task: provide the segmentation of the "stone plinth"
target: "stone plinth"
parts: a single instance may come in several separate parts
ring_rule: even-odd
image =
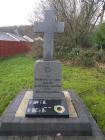
[[[63,97],[63,94],[60,92],[62,92],[61,87],[61,65],[60,61],[51,61],[37,60],[35,64],[35,77],[34,75],[35,79],[34,88],[34,92],[33,96],[35,97],[44,98],[48,97],[47,98],[51,97],[54,98],[60,97],[59,98]]]
[[[0,135],[12,135],[16,136],[18,135],[26,136],[45,135],[55,135],[58,133],[60,133],[64,135],[65,136],[100,136],[101,134],[101,133],[98,127],[95,122],[92,118],[88,112],[86,108],[79,98],[72,92],[67,92],[70,94],[71,102],[74,108],[74,111],[72,110],[70,111],[70,107],[68,107],[70,112],[69,112],[70,114],[69,118],[26,118],[25,116],[25,112],[29,99],[32,98],[32,91],[27,92],[24,92],[20,93],[8,108],[6,112],[4,114],[1,120],[1,124]],[[66,97],[67,99],[67,95],[66,93]],[[73,113],[73,111],[74,112],[74,116]]]

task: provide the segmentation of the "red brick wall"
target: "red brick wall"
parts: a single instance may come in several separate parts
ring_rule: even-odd
[[[27,52],[31,50],[31,43],[23,42],[9,41],[0,41],[0,57],[3,57],[10,56],[23,53]]]

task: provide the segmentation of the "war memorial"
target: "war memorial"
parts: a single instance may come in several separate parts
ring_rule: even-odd
[[[21,139],[26,140],[24,139],[43,140],[64,140],[77,140],[84,139],[89,140],[87,139],[94,140],[103,140],[104,138],[100,130],[95,121],[82,101],[74,92],[68,89],[64,91],[62,88],[62,70],[61,61],[54,59],[53,55],[54,49],[54,33],[64,33],[64,22],[58,22],[56,18],[56,12],[53,8],[49,10],[46,10],[45,14],[45,18],[43,22],[35,22],[34,29],[35,33],[39,32],[44,33],[43,54],[43,59],[38,60],[35,62],[34,81],[34,85],[32,90],[28,90],[21,91],[8,107],[2,116],[0,123],[0,140],[8,139],[8,138],[12,140],[12,138],[17,140]]]

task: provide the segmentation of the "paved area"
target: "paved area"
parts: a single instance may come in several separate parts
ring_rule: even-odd
[[[29,137],[25,137],[19,136],[21,137],[16,136],[14,137],[0,137],[0,140],[101,140],[105,140],[104,138],[102,139],[102,137],[97,136],[99,137],[77,137],[63,136],[39,136]]]

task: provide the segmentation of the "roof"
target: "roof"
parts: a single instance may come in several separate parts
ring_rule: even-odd
[[[30,36],[24,35],[23,38],[28,41],[30,42],[34,42],[34,40],[29,37]]]
[[[0,40],[11,41],[18,41],[18,42],[22,41],[26,42],[30,42],[30,41],[21,36],[16,35],[11,33],[0,32]]]
[[[44,39],[42,37],[38,37],[33,40],[38,41],[42,41],[43,43]]]

